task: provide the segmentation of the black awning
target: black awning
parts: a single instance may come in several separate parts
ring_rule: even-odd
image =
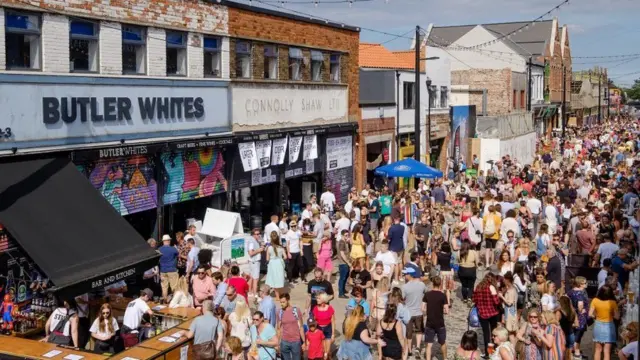
[[[117,212],[76,168],[67,157],[6,162],[0,164],[0,221],[34,262],[54,284],[54,290],[70,295],[76,295],[98,289],[129,276],[138,275],[157,264],[158,253],[149,247],[143,238]]]

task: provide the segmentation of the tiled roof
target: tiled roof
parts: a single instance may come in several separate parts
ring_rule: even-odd
[[[551,37],[553,20],[537,21],[535,26],[530,26],[520,32],[516,32],[508,39],[502,41],[521,54],[527,56],[530,54],[537,55],[544,54],[545,45]],[[460,26],[453,26],[433,27],[430,35],[429,42],[442,46],[447,46],[456,41],[478,25],[462,25]],[[511,33],[526,25],[530,25],[530,22],[510,22],[504,23],[479,24],[494,34],[498,37]]]
[[[411,56],[406,56],[404,52],[392,52],[380,44],[368,43],[360,43],[359,50],[359,66],[366,68],[406,69],[414,69],[413,65],[414,61]],[[410,51],[411,55],[414,52]]]

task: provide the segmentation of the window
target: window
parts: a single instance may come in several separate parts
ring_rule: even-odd
[[[322,81],[322,69],[324,60],[324,56],[322,52],[318,51],[311,51],[311,65],[312,81]]]
[[[122,47],[123,69],[123,74],[146,74],[146,29],[141,27],[126,25],[122,24]]]
[[[431,108],[435,108],[437,107],[438,93],[438,88],[435,84],[430,87],[430,91],[428,92],[429,98],[429,105]]]
[[[448,107],[448,88],[445,86],[441,86],[440,91],[440,106],[441,108],[445,108]]]
[[[516,109],[517,107],[517,90],[513,90],[512,105],[513,109]]]
[[[414,82],[403,82],[403,108],[406,109],[415,109],[415,89]]]
[[[301,49],[297,48],[289,48],[289,80],[301,80],[302,78],[303,54]]]
[[[204,37],[203,41],[204,63],[204,77],[221,77],[221,65],[220,38],[210,37]]]
[[[277,46],[273,45],[264,45],[264,79],[278,79],[278,53]]]
[[[520,92],[520,108],[523,109],[525,108],[525,92],[526,91],[522,90]]]
[[[182,32],[166,31],[166,75],[187,75],[187,34]]]
[[[330,80],[333,82],[340,82],[340,54],[331,54],[330,57]]]
[[[22,13],[6,10],[5,19],[6,63],[7,69],[41,69],[41,44],[40,40],[41,28],[40,15],[27,13]]]
[[[73,20],[70,24],[70,72],[78,71],[93,72],[98,72],[98,50],[99,46],[98,37],[98,24],[88,21],[79,21]]]
[[[236,77],[241,78],[251,78],[251,44],[248,42],[236,42]]]

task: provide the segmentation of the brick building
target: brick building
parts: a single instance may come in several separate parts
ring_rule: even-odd
[[[69,157],[116,209],[146,237],[183,229],[188,218],[202,219],[205,207],[224,208],[242,213],[244,226],[259,226],[264,216],[298,207],[327,186],[343,198],[353,183],[355,141],[353,134],[361,119],[358,104],[358,57],[359,29],[225,1],[123,1],[97,2],[85,0],[42,1],[28,0],[7,0],[0,9],[0,95],[8,102],[0,128],[11,128],[12,136],[0,140],[0,162],[19,156],[26,158],[46,153]]]

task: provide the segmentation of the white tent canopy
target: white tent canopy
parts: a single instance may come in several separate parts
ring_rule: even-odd
[[[240,234],[244,234],[244,231],[241,219],[239,213],[207,208],[202,227],[199,232],[201,234],[221,239],[225,239]]]

